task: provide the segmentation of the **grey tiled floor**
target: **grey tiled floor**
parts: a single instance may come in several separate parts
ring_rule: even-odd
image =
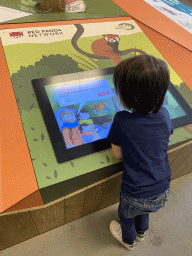
[[[60,256],[102,256],[118,256],[122,255],[143,256],[179,256],[183,255],[188,256],[192,256],[192,173],[171,181],[171,193],[168,201],[165,206],[156,213],[150,213],[150,219],[149,230],[147,231],[145,240],[142,242],[136,242],[136,245],[133,251],[128,251],[117,241],[112,236],[109,229],[109,224],[111,220],[118,219],[118,215],[117,211],[118,207],[118,203],[102,210],[62,226],[38,236],[0,252],[0,255],[7,256],[30,256],[34,255],[41,256],[51,256],[55,255]]]

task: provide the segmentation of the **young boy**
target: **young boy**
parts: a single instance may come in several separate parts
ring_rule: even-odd
[[[168,160],[167,152],[170,135],[173,134],[174,128],[171,121],[170,116],[166,108],[162,106],[170,81],[170,76],[167,64],[163,61],[152,56],[146,55],[140,55],[124,60],[115,68],[113,78],[116,93],[125,109],[132,109],[132,113],[125,110],[116,113],[110,130],[107,139],[111,143],[114,156],[118,159],[123,159],[124,168],[122,180],[118,213],[120,221],[114,220],[110,223],[110,230],[113,236],[124,246],[129,250],[134,249],[135,243],[135,239],[140,242],[145,238],[145,234],[149,227],[149,212],[156,212],[165,205],[168,200],[170,190],[171,172]]]

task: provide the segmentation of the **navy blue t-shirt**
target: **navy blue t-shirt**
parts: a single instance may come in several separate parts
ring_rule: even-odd
[[[155,114],[140,114],[136,112],[131,113],[125,110],[116,113],[108,135],[106,139],[113,144],[122,147],[122,152],[124,168],[122,179],[121,190],[129,196],[136,198],[148,198],[162,193],[170,187],[171,176],[171,172],[168,160],[167,150],[168,150],[169,137],[173,132],[174,128],[171,121],[169,113],[165,107],[163,107]]]

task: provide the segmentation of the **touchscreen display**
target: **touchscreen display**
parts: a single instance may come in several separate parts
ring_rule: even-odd
[[[181,117],[188,115],[187,114],[179,104],[177,101],[168,90],[166,94],[165,99],[163,105],[168,111],[170,115],[171,120],[172,119],[175,119]]]
[[[66,83],[44,86],[54,113],[58,125],[67,149],[84,144],[89,143],[106,138],[109,132],[113,118],[117,110],[114,103],[115,94],[110,86],[109,82],[110,78],[112,83],[112,75],[107,78],[95,79],[84,79],[80,81],[75,81]]]
[[[115,93],[114,87],[111,74],[104,77],[84,79],[80,80],[53,84],[44,86],[53,111],[60,131],[66,147],[67,149],[106,138],[109,132],[114,116],[117,111],[125,110],[119,101]],[[171,119],[173,119],[187,115],[187,113],[183,110],[179,104],[169,91],[167,91],[163,105],[169,112]]]

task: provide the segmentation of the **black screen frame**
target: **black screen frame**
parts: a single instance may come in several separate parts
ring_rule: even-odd
[[[101,77],[113,74],[115,67],[110,68],[99,69],[88,71],[79,72],[61,75],[43,78],[37,79],[32,80],[33,88],[45,123],[53,148],[58,163],[62,163],[65,162],[101,151],[111,148],[111,143],[104,139],[81,145],[71,148],[67,149],[63,138],[58,125],[52,108],[48,97],[46,91],[44,87],[48,85],[70,81],[90,78],[94,77]],[[175,119],[172,119],[172,123],[175,128],[183,126],[192,123],[192,109],[180,94],[171,82],[168,89],[168,90],[177,101],[182,108],[186,113],[186,115]]]

